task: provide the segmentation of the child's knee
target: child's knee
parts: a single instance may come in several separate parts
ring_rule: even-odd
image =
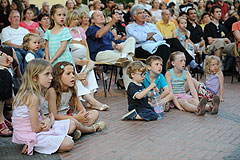
[[[64,142],[63,140],[64,145],[63,143],[64,149],[66,151],[67,151],[71,150],[74,146],[74,141],[69,137],[65,137]]]
[[[76,129],[76,122],[72,119],[70,119],[70,124],[69,129],[71,133]]]

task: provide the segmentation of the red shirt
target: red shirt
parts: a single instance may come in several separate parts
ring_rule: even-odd
[[[240,31],[240,21],[233,23],[232,28],[232,32],[236,31]],[[238,46],[239,49],[240,47],[240,41],[239,43],[236,39],[236,42]]]
[[[36,21],[35,23],[33,20],[31,25],[26,24],[23,20],[19,25],[19,26],[29,30],[30,33],[34,33],[34,30],[39,27],[39,25]]]

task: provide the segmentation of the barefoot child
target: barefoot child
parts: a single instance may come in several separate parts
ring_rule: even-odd
[[[144,79],[145,75],[146,69],[145,65],[141,62],[139,61],[135,61],[131,63],[130,63],[127,69],[127,73],[129,77],[134,81],[130,83],[127,90],[128,100],[128,109],[129,113],[125,114],[122,118],[122,120],[144,120],[148,121],[157,120],[159,115],[155,112],[153,107],[148,103],[148,99],[147,94],[152,90],[156,88],[156,83],[152,83],[146,88],[145,89],[142,83]]]
[[[161,100],[164,107],[164,110],[165,112],[170,110],[169,100],[170,101],[174,100],[173,99],[173,95],[170,91],[167,83],[165,79],[165,78],[161,72],[162,72],[162,63],[163,61],[161,57],[159,56],[154,55],[147,58],[146,61],[148,71],[146,73],[145,78],[143,82],[144,86],[147,88],[151,83],[155,83],[156,85],[156,86],[160,92]],[[162,90],[164,91],[161,91]]]
[[[205,83],[203,83],[194,79],[193,80],[194,85],[198,92],[199,99],[203,98],[201,97],[206,97],[208,102],[212,102],[211,103],[209,107],[206,107],[206,110],[213,114],[217,114],[220,102],[220,101],[223,102],[224,101],[223,96],[223,88],[224,78],[223,74],[221,70],[221,61],[219,57],[212,55],[214,56],[211,56],[207,57],[205,64],[205,72],[204,70],[205,76]],[[186,90],[188,90],[188,84],[186,87]],[[217,95],[218,93],[219,91],[219,96]]]
[[[205,107],[207,103],[207,101],[206,97],[203,97],[199,102],[197,93],[195,88],[194,87],[192,80],[191,74],[187,71],[183,70],[185,69],[185,63],[186,59],[184,54],[181,52],[177,51],[172,53],[167,63],[167,67],[168,71],[165,76],[167,82],[170,89],[173,93],[174,97],[173,101],[177,108],[183,111],[193,112],[197,112],[198,115],[204,115],[205,113]],[[190,91],[192,96],[188,95],[185,90],[185,85],[186,81],[188,83]]]
[[[86,112],[86,111],[79,99],[77,95],[77,89],[75,79],[75,72],[73,64],[69,62],[63,61],[64,62],[59,62],[53,66],[53,82],[51,86],[48,90],[46,94],[45,99],[48,100],[44,102],[42,107],[43,109],[44,114],[51,113],[56,117],[54,118],[58,120],[69,119],[73,119],[77,123],[81,123],[85,125],[86,126],[92,126],[94,127],[96,125],[92,125],[98,120],[99,115],[98,111],[94,110],[93,110]],[[91,132],[94,132],[99,131],[105,128],[105,122],[101,121],[95,124],[99,125],[97,126],[99,127]]]
[[[76,128],[76,124],[69,120],[57,121],[54,120],[54,115],[50,114],[49,118],[45,117],[42,113],[40,108],[43,97],[44,90],[50,86],[52,80],[51,71],[52,73],[52,68],[50,63],[42,59],[35,59],[30,61],[26,69],[21,87],[20,88],[13,103],[13,107],[14,109],[12,118],[13,130],[13,134],[12,141],[19,144],[25,144],[25,145],[21,153],[25,154],[32,155],[34,150],[40,153],[47,154],[51,154],[57,151],[61,152],[68,151],[72,149],[74,145],[72,138],[67,134],[71,134]]]

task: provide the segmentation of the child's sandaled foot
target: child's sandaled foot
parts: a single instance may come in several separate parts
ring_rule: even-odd
[[[202,116],[206,113],[205,108],[205,107],[207,103],[207,99],[208,98],[204,97],[200,100],[198,107],[198,115],[201,116]]]
[[[106,111],[111,108],[107,105],[106,104],[102,104],[100,108],[96,108],[92,107],[90,108],[95,109],[101,111]]]
[[[28,150],[28,146],[25,144],[22,149],[21,153],[23,154],[27,154]]]
[[[162,106],[164,106],[164,112],[169,112],[170,110],[170,102],[168,102]]]
[[[81,131],[80,130],[76,130],[74,131],[72,137],[73,135],[73,140],[75,141],[79,139],[80,139],[81,135]]]
[[[13,136],[12,135],[12,131],[6,126],[4,122],[0,124],[0,136],[7,137]]]
[[[94,132],[97,132],[102,130],[106,127],[106,123],[104,121],[100,121],[92,125],[93,129],[94,127]]]
[[[217,114],[218,112],[218,108],[220,103],[220,99],[219,96],[215,95],[212,100],[212,106],[210,107],[211,109],[211,114]]]

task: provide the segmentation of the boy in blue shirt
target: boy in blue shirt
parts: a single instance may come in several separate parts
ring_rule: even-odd
[[[154,55],[147,58],[146,61],[148,71],[146,72],[144,81],[143,82],[144,86],[147,88],[151,83],[155,83],[160,93],[161,99],[162,99],[162,103],[164,107],[164,111],[167,112],[170,110],[170,106],[169,102],[173,100],[173,95],[170,91],[167,83],[162,73],[162,67],[163,61],[161,57],[156,55]]]

